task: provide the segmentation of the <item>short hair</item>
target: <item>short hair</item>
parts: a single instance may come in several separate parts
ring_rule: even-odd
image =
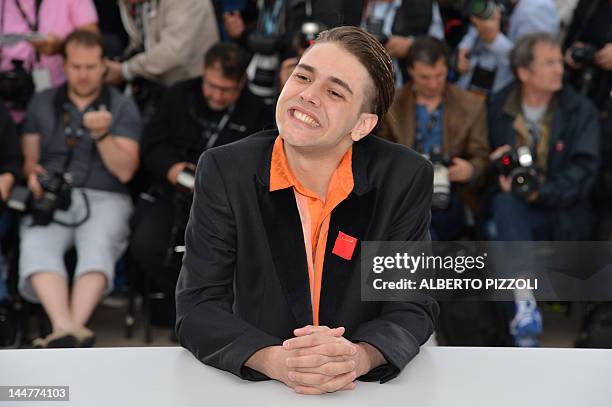
[[[510,61],[512,69],[516,77],[518,78],[518,68],[529,68],[534,60],[534,50],[537,44],[546,44],[560,47],[560,41],[553,35],[546,32],[537,32],[533,33],[527,34],[520,38],[513,49],[510,54]]]
[[[103,37],[99,34],[92,31],[79,29],[74,31],[67,36],[62,46],[61,50],[61,54],[65,60],[67,56],[66,51],[68,44],[78,44],[84,46],[88,48],[92,48],[99,47],[101,50],[101,58],[104,58],[106,55],[106,51],[104,42]]]
[[[225,42],[219,42],[211,47],[206,53],[204,59],[204,68],[219,67],[223,76],[228,79],[239,81],[245,77],[247,68],[249,64],[249,55],[241,48],[236,44]]]
[[[435,65],[442,57],[447,67],[450,67],[450,50],[446,43],[438,39],[431,36],[421,36],[416,38],[409,49],[406,59],[408,67],[413,67],[415,62],[420,62],[426,65],[431,66]]]
[[[376,38],[361,28],[350,26],[342,26],[321,32],[315,40],[315,44],[331,42],[336,43],[358,59],[368,72],[374,85],[371,91],[366,91],[366,104],[363,109],[376,114],[380,118],[373,132],[380,125],[393,100],[395,91],[395,74],[392,60],[386,50]]]

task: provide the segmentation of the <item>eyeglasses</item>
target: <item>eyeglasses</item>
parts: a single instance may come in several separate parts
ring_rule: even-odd
[[[203,84],[206,87],[212,90],[216,90],[223,93],[227,94],[231,94],[236,92],[240,90],[240,85],[238,84],[232,87],[227,87],[221,86],[211,82],[208,80],[204,79]]]

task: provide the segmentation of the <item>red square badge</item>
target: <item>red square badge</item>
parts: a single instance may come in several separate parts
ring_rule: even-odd
[[[340,231],[336,240],[333,248],[332,253],[346,260],[351,260],[353,254],[357,243],[357,239],[344,233]]]

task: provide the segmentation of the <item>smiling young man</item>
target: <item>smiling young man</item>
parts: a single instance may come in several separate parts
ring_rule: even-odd
[[[186,235],[186,251],[177,288],[177,334],[179,341],[203,362],[250,380],[277,379],[300,393],[313,394],[353,389],[355,379],[387,381],[398,375],[432,333],[439,308],[428,296],[413,302],[362,302],[360,296],[360,243],[367,240],[389,241],[428,240],[432,186],[432,165],[407,148],[370,136],[393,100],[394,74],[391,59],[376,39],[357,27],[340,27],[324,32],[304,55],[280,94],[276,110],[278,131],[259,133],[239,142],[207,151],[198,164],[194,200]]]

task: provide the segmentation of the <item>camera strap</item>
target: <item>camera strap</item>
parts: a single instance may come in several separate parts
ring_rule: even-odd
[[[64,173],[68,172],[74,158],[74,152],[79,142],[84,135],[85,131],[82,127],[75,131],[71,125],[71,116],[68,107],[69,99],[67,85],[63,85],[57,92],[54,102],[54,110],[59,124],[64,126],[64,133],[66,140],[66,144],[68,148],[68,153],[64,161],[63,168]],[[109,88],[104,84],[101,89],[99,96],[86,110],[99,110],[101,106],[105,106],[110,112],[110,104],[111,100]],[[96,148],[95,143],[92,147],[92,156]],[[91,158],[89,161],[91,169]]]
[[[35,11],[34,20],[35,21],[31,22],[24,9],[21,3],[21,0],[14,0],[17,8],[22,17],[26,23],[31,32],[38,32],[39,26],[39,16],[42,0],[35,0]]]

